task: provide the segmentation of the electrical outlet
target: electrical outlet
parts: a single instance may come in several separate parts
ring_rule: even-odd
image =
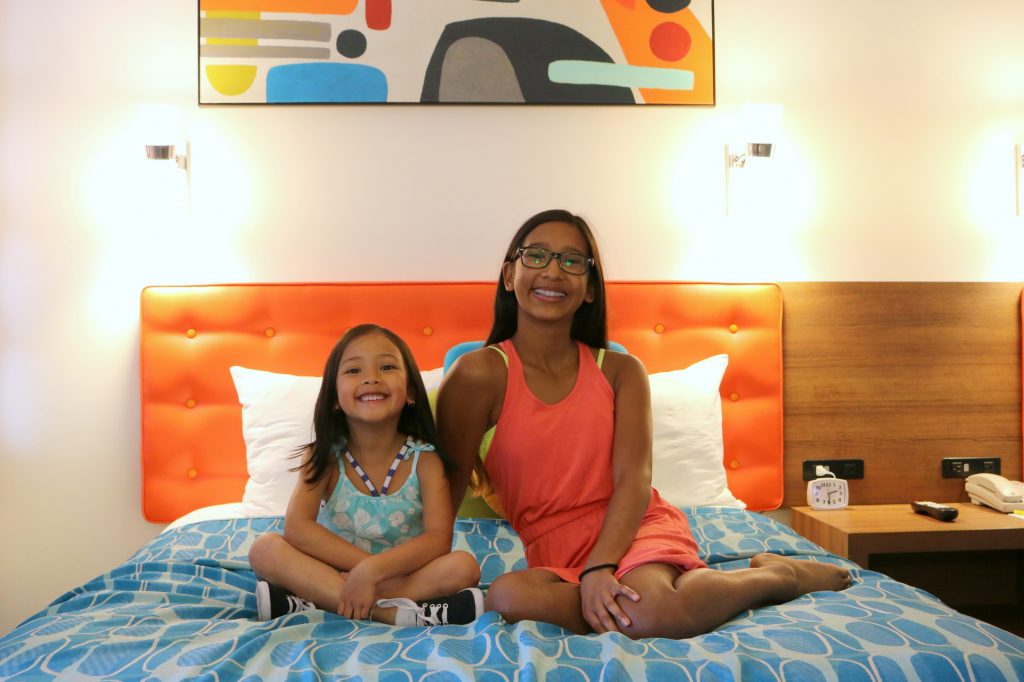
[[[816,473],[816,466],[821,465],[825,467],[838,478],[849,480],[850,479],[864,479],[864,461],[861,459],[836,459],[832,460],[804,460],[802,464],[803,481],[809,481],[820,477]]]
[[[951,457],[942,459],[941,466],[942,478],[964,478],[977,473],[986,473],[1001,474],[1001,458],[997,457]]]

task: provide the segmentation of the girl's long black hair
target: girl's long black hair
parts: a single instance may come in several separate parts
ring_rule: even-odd
[[[586,242],[589,251],[588,255],[595,260],[587,275],[593,294],[593,301],[583,303],[574,315],[570,333],[572,338],[595,348],[605,348],[607,344],[606,298],[603,270],[596,240],[589,226],[583,218],[565,210],[554,209],[541,212],[529,218],[514,235],[506,253],[503,263],[512,262],[517,256],[518,249],[523,246],[527,236],[539,225],[548,222],[563,222],[575,226]],[[516,333],[518,306],[515,293],[505,289],[503,276],[499,275],[494,304],[494,321],[485,345],[492,345],[512,337]]]
[[[351,436],[345,413],[338,408],[337,376],[344,352],[352,342],[361,337],[375,333],[383,335],[399,349],[408,377],[407,391],[414,404],[404,406],[399,418],[398,431],[433,445],[444,466],[447,475],[455,468],[453,463],[443,452],[438,444],[437,432],[428,397],[421,375],[412,353],[407,344],[396,334],[390,330],[374,324],[362,324],[352,328],[345,333],[333,348],[326,361],[320,391],[315,405],[313,422],[314,441],[301,448],[300,455],[309,449],[310,457],[299,467],[305,474],[305,482],[315,486],[326,474],[335,458],[332,452],[335,445],[345,446]]]

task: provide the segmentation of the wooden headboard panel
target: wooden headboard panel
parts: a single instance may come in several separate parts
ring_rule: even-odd
[[[784,331],[785,395],[785,507],[807,504],[801,463],[814,459],[863,459],[866,478],[849,482],[852,504],[906,503],[911,500],[968,501],[962,479],[941,477],[941,460],[945,457],[1000,457],[1004,476],[1020,481],[1022,469],[1022,360],[1021,283],[1013,282],[781,282],[786,308]]]
[[[368,321],[390,328],[409,343],[422,370],[441,366],[446,349],[462,341],[484,338],[490,326],[495,284],[463,283],[244,284],[148,287],[141,294],[140,362],[142,426],[143,512],[148,521],[165,522],[202,506],[241,500],[247,476],[240,408],[228,368],[233,364],[293,374],[319,375],[329,351],[346,328]],[[682,368],[712,354],[727,352],[731,358],[722,386],[726,470],[731,490],[754,510],[777,508],[783,500],[782,443],[782,300],[779,288],[771,284],[727,284],[648,282],[608,283],[609,334],[644,362],[650,372]]]

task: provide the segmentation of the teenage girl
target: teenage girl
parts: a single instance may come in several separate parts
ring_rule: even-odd
[[[372,324],[349,329],[329,354],[314,412],[315,439],[304,451],[300,475],[286,511],[283,534],[267,533],[256,539],[249,553],[250,563],[261,580],[257,583],[257,604],[261,621],[314,606],[346,617],[402,625],[469,623],[483,612],[483,596],[476,586],[480,574],[476,559],[468,552],[452,551],[453,515],[447,474],[452,464],[433,444],[438,440],[423,381],[408,346],[395,333]]]
[[[836,566],[766,554],[755,555],[748,570],[722,571],[709,569],[700,558],[684,513],[662,500],[651,486],[652,428],[647,370],[635,356],[605,350],[607,342],[603,272],[594,237],[583,218],[557,209],[533,216],[517,231],[506,253],[497,287],[494,324],[484,348],[465,354],[455,362],[440,388],[438,418],[442,446],[460,464],[451,488],[454,499],[462,498],[486,431],[495,426],[482,467],[510,522],[525,544],[528,569],[499,576],[488,591],[485,608],[499,612],[509,623],[525,619],[551,622],[577,633],[619,631],[633,638],[656,637],[684,638],[708,632],[743,611],[763,604],[784,602],[816,590],[841,590],[850,584],[849,572]]]

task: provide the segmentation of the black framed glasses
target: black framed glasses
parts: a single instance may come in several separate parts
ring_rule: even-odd
[[[542,269],[548,266],[552,259],[556,259],[561,270],[569,274],[578,275],[585,275],[594,264],[594,258],[575,252],[554,252],[548,249],[540,247],[520,247],[516,253],[525,267],[535,269]]]

